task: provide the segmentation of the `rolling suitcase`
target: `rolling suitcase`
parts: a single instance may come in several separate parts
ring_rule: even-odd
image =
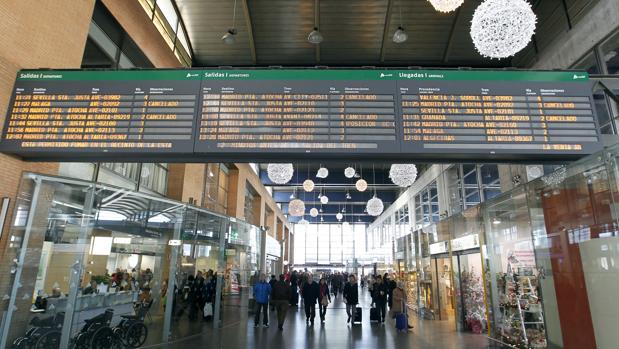
[[[407,317],[405,313],[397,313],[396,316],[395,321],[396,319],[396,329],[399,331],[408,331],[408,322]]]
[[[355,309],[352,323],[355,324],[359,324],[359,326],[362,322],[362,308],[360,307],[356,307]]]
[[[370,322],[379,322],[380,320],[380,315],[378,309],[379,308],[374,307],[370,309]]]

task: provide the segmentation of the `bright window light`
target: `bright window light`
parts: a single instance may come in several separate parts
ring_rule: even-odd
[[[105,255],[110,256],[113,241],[113,237],[94,236],[91,240],[90,255]]]

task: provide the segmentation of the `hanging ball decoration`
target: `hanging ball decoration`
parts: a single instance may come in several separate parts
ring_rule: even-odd
[[[329,174],[329,173],[328,169],[324,167],[320,167],[317,172],[316,177],[321,178],[326,178]]]
[[[291,216],[296,216],[294,217],[303,216],[305,213],[305,205],[303,201],[299,199],[295,199],[289,202],[289,204],[288,211]]]
[[[382,200],[380,198],[374,197],[368,201],[366,206],[367,212],[369,215],[374,216],[378,216],[382,213],[384,209],[384,205]]]
[[[298,224],[308,225],[309,223],[310,222],[305,219],[303,217],[302,219],[298,221]]]
[[[339,221],[343,219],[343,214],[340,212],[339,211],[336,215],[336,219]]]
[[[320,202],[323,204],[327,204],[329,201],[328,197],[325,195],[323,195],[322,197],[321,195]]]
[[[367,182],[363,179],[359,179],[355,184],[356,189],[360,192],[364,192],[367,188],[368,186]]]
[[[440,12],[447,13],[451,12],[455,10],[463,4],[464,0],[427,0],[431,3],[435,10]]]
[[[319,210],[314,207],[315,208],[310,209],[310,216],[313,217],[317,217],[319,213],[318,211]]]
[[[294,173],[293,164],[287,163],[289,164],[281,163],[270,163],[267,167],[267,173],[269,178],[273,183],[280,184],[285,184],[289,182],[292,178]]]
[[[312,192],[315,186],[314,182],[310,179],[306,179],[303,183],[303,189],[307,192]]]
[[[418,172],[416,166],[413,164],[392,164],[389,172],[389,176],[393,183],[401,187],[408,187],[414,183],[417,177]]]
[[[344,170],[344,174],[346,178],[353,178],[356,172],[354,168],[350,167],[348,167]]]
[[[475,12],[471,23],[470,34],[476,49],[481,55],[492,58],[505,58],[514,55],[526,47],[530,41],[535,31],[536,23],[537,18],[530,5],[526,0],[486,0],[478,6]]]

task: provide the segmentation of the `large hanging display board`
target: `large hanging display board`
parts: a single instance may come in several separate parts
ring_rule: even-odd
[[[165,162],[226,160],[235,161],[318,158],[325,159],[392,159],[445,161],[474,160],[501,161],[554,160],[576,158],[601,149],[588,74],[579,72],[459,70],[373,70],[258,69],[254,70],[173,70],[73,71],[36,70],[19,72],[9,106],[0,144],[0,151],[35,160],[76,160],[161,161]]]

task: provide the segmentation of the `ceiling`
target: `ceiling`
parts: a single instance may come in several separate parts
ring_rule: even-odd
[[[531,44],[513,59],[493,60],[481,57],[474,48],[469,33],[469,28],[473,13],[482,0],[465,0],[463,5],[454,12],[445,14],[436,11],[427,0],[357,0],[353,1],[337,0],[237,0],[235,26],[238,30],[237,41],[232,45],[225,45],[220,37],[231,27],[235,0],[175,0],[185,25],[192,45],[195,66],[313,66],[317,65],[340,66],[368,66],[491,67],[528,66],[534,61],[538,51],[542,50],[559,34],[570,29],[597,0],[532,0],[534,10],[538,16],[537,34]],[[313,45],[307,42],[307,36],[314,26],[315,19],[325,40],[319,45]],[[395,45],[390,38],[400,24],[405,28],[410,38],[404,43]]]
[[[389,178],[390,164],[337,164],[331,163],[323,165],[330,171],[328,177],[324,179],[317,178],[316,173],[321,164],[315,163],[308,163],[304,164],[294,164],[295,172],[290,182],[282,185],[272,183],[268,177],[266,169],[268,164],[260,164],[260,177],[263,184],[268,187],[272,188],[274,201],[281,205],[282,210],[290,222],[296,223],[303,217],[294,217],[288,216],[288,203],[295,198],[301,199],[305,203],[306,211],[304,218],[311,223],[321,222],[321,217],[323,223],[337,223],[336,213],[341,212],[344,217],[341,222],[358,223],[370,223],[374,221],[375,217],[368,215],[365,211],[367,201],[375,195],[383,201],[385,209],[393,203],[403,189],[393,184]],[[361,178],[366,179],[369,188],[363,192],[359,192],[355,186],[355,182]],[[309,178],[315,182],[315,189],[311,192],[305,192],[302,187],[303,182]],[[359,176],[349,179],[344,176],[344,169],[349,166],[355,168]],[[314,207],[322,211],[318,217],[311,217],[308,212]],[[318,196],[320,192],[329,198],[328,204],[321,204]],[[418,170],[421,175],[427,165],[419,165]],[[350,198],[346,198],[348,193]]]

